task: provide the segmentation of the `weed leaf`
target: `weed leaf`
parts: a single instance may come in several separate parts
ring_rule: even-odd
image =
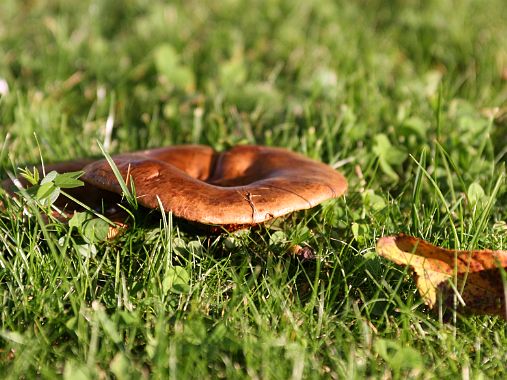
[[[180,266],[175,266],[168,269],[164,278],[163,283],[163,288],[164,292],[170,291],[174,293],[184,293],[188,292],[189,288],[190,277],[186,269]]]

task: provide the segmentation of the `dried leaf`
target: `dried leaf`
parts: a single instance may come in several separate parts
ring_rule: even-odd
[[[398,264],[410,267],[414,272],[417,287],[426,304],[433,309],[437,303],[437,294],[441,294],[444,305],[452,307],[454,303],[455,294],[459,302],[458,308],[464,313],[498,315],[507,319],[507,315],[505,299],[505,284],[503,278],[503,272],[507,266],[507,251],[495,250],[475,250],[471,251],[447,249],[435,246],[423,240],[410,236],[401,235],[385,237],[378,240],[376,249],[378,254]]]
[[[297,245],[292,245],[289,247],[289,251],[297,258],[303,261],[311,260],[315,260],[316,259],[315,250],[308,246],[303,246],[296,244]]]

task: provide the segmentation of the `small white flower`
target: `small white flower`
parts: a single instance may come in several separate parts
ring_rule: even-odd
[[[8,94],[9,92],[9,86],[6,80],[2,78],[0,78],[0,96],[3,96]]]
[[[97,89],[97,98],[99,102],[101,102],[105,99],[107,92],[105,87],[103,86],[98,86]]]

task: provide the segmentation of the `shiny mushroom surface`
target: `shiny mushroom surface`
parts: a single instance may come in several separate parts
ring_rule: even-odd
[[[133,181],[139,204],[149,208],[159,208],[159,200],[165,211],[170,211],[177,217],[202,224],[223,225],[253,225],[299,210],[311,208],[324,201],[341,195],[347,190],[347,183],[343,175],[326,165],[285,149],[259,146],[238,146],[224,152],[216,152],[210,147],[198,145],[181,145],[123,154],[112,157],[125,182]],[[110,192],[121,194],[121,188],[107,160],[99,160],[86,165],[83,169],[85,173],[81,178],[86,183]]]

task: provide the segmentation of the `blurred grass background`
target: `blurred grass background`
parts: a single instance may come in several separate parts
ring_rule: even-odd
[[[285,378],[402,377],[500,377],[505,363],[505,322],[489,317],[461,318],[448,325],[426,311],[405,272],[374,256],[375,238],[388,233],[407,232],[450,247],[504,247],[506,188],[503,184],[507,120],[507,6],[503,0],[355,1],[255,1],[65,0],[0,1],[0,176],[26,163],[59,161],[77,157],[100,156],[97,139],[113,153],[172,144],[202,143],[220,150],[242,142],[287,147],[341,169],[351,184],[347,197],[282,221],[275,231],[264,230],[215,240],[182,232],[175,226],[150,227],[141,223],[116,244],[98,243],[92,256],[86,258],[74,243],[58,257],[41,240],[40,225],[13,220],[6,214],[0,218],[4,239],[0,267],[0,368],[6,376],[129,378],[145,376]],[[306,265],[281,254],[279,241],[312,244],[320,260]],[[184,291],[171,289],[174,268],[184,268]],[[63,225],[51,227],[56,240],[73,234]]]

